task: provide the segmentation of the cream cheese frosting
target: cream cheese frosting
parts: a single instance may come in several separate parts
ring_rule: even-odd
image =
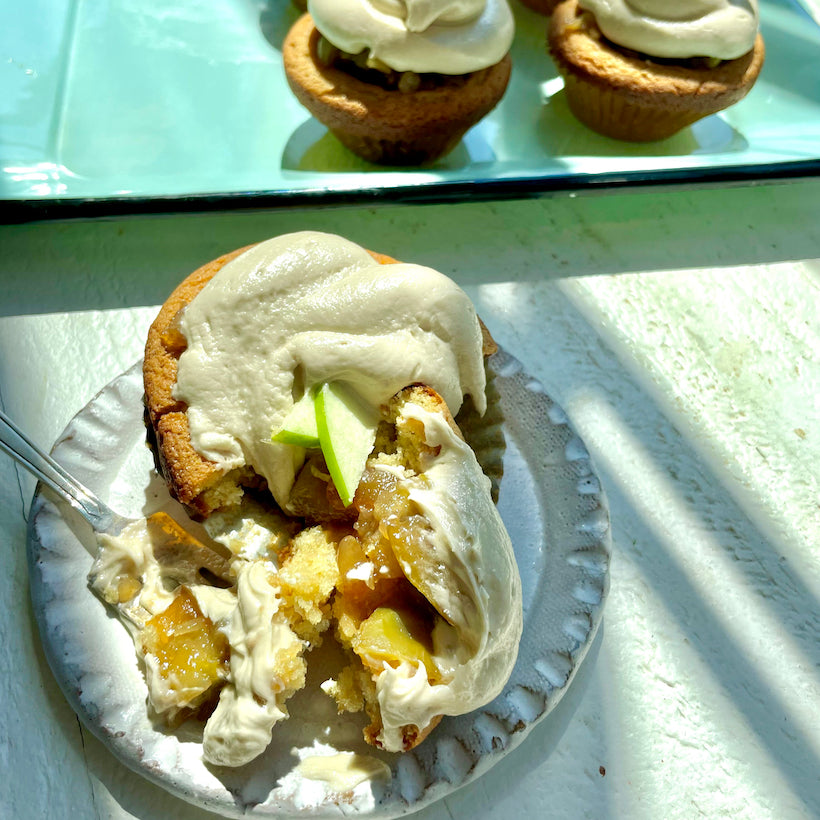
[[[303,644],[290,628],[287,618],[280,609],[280,600],[271,581],[273,567],[262,561],[238,564],[237,601],[224,629],[230,644],[230,673],[227,684],[222,688],[216,709],[206,723],[203,736],[203,758],[215,765],[238,766],[246,764],[263,752],[270,742],[273,726],[287,716],[285,701],[290,692],[276,671],[283,656],[294,658],[302,652]]]
[[[154,556],[147,520],[138,519],[128,524],[118,535],[102,533],[97,536],[98,548],[89,576],[91,587],[109,604],[117,606],[125,624],[132,633],[143,628],[150,619],[166,609],[174,598],[172,586],[165,583],[160,567]],[[122,583],[132,583],[138,592],[120,604],[120,588]]]
[[[302,758],[296,770],[304,778],[320,782],[326,785],[329,792],[337,795],[351,792],[362,783],[377,781],[389,782],[391,778],[390,768],[385,762],[371,756],[349,752],[308,755]]]
[[[309,0],[308,9],[317,28],[326,39],[342,51],[352,54],[368,49],[372,58],[398,71],[430,72],[453,75],[464,74],[486,68],[500,61],[509,51],[514,36],[514,20],[506,0]]]
[[[579,0],[580,7],[593,13],[598,26],[605,36],[617,45],[660,58],[676,58],[709,57],[724,60],[736,59],[753,49],[759,26],[759,10],[757,0],[654,0]]]
[[[285,505],[301,460],[299,448],[270,441],[297,399],[318,383],[344,381],[375,408],[408,384],[428,384],[442,396],[453,413],[457,412],[465,395],[470,394],[480,413],[485,409],[485,384],[480,325],[470,299],[451,279],[429,268],[410,264],[379,265],[363,248],[338,236],[313,231],[280,236],[257,245],[224,266],[184,310],[179,325],[189,345],[180,358],[174,396],[186,402],[192,444],[199,453],[226,471],[247,464],[265,478],[280,507]]]
[[[433,657],[444,683],[430,684],[424,663],[412,664],[406,661],[395,667],[386,664],[375,681],[384,729],[379,739],[385,749],[396,752],[402,748],[402,727],[410,723],[425,728],[436,715],[461,715],[489,702],[502,690],[514,666],[522,630],[522,598],[520,578],[509,536],[491,499],[489,480],[483,473],[471,448],[456,435],[442,416],[408,403],[401,414],[424,424],[426,443],[439,452],[426,462],[420,475],[399,478],[431,527],[422,567],[401,567],[408,576],[421,577],[420,589],[444,618],[433,631]]]
[[[190,704],[201,694],[201,689],[186,688],[177,680],[163,672],[156,657],[143,651],[137,637],[151,619],[165,610],[174,601],[176,584],[166,577],[153,552],[153,546],[146,519],[139,519],[129,523],[118,535],[102,534],[98,535],[98,549],[88,579],[93,590],[117,611],[121,621],[135,639],[135,648],[143,664],[149,701],[156,713],[171,717]],[[205,615],[215,622],[235,607],[236,598],[230,590],[195,585],[191,590]],[[120,601],[123,583],[136,593]],[[200,588],[202,597],[196,593]]]

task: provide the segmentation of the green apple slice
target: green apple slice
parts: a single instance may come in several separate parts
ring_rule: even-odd
[[[281,428],[272,437],[272,441],[303,447],[308,449],[320,447],[316,415],[315,397],[313,391],[306,391],[299,401],[294,404],[290,412],[286,417]]]
[[[330,475],[344,505],[348,506],[352,501],[365,468],[366,461],[374,445],[379,416],[377,409],[368,406],[354,390],[342,382],[324,383],[316,393],[315,402],[315,415],[320,443]]]

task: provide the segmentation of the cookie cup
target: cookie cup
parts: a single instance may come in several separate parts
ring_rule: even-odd
[[[491,111],[502,98],[510,79],[511,63],[509,55],[489,68],[466,75],[460,82],[412,92],[390,90],[362,80],[336,67],[323,65],[317,54],[321,36],[309,14],[304,14],[292,27],[283,44],[283,61],[288,83],[299,101],[351,151],[370,162],[389,165],[413,165],[431,161],[448,153],[467,131]]]
[[[753,48],[746,54],[736,59],[724,61],[713,67],[698,67],[688,62],[656,61],[632,51],[620,49],[606,39],[595,24],[593,16],[579,9],[577,0],[563,0],[552,13],[548,29],[549,52],[564,79],[566,98],[572,112],[583,123],[600,134],[620,140],[645,142],[665,139],[702,118],[727,108],[744,98],[756,81],[764,62],[765,50],[762,36],[758,34]]]

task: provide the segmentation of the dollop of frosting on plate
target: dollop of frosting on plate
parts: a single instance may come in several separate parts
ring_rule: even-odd
[[[179,323],[189,345],[180,358],[174,396],[186,402],[192,445],[202,456],[228,470],[247,464],[264,477],[279,506],[285,506],[299,465],[299,448],[270,441],[301,394],[324,382],[344,381],[372,406],[377,408],[404,387],[416,383],[428,384],[442,396],[453,413],[457,412],[465,395],[470,394],[480,413],[486,407],[481,327],[469,297],[451,279],[432,269],[412,264],[379,265],[363,248],[337,235],[304,232],[277,237],[257,245],[224,266],[185,309]]]
[[[579,7],[592,13],[599,28],[607,38],[617,45],[659,58],[676,58],[709,57],[722,60],[730,60],[742,56],[753,48],[759,25],[759,9],[756,0],[632,0],[579,0]]]
[[[246,764],[262,753],[270,742],[272,729],[277,722],[287,717],[285,701],[289,692],[277,673],[276,665],[282,655],[297,656],[303,649],[302,643],[294,633],[280,607],[280,600],[269,580],[273,569],[261,561],[248,563],[237,562],[237,603],[227,620],[225,631],[230,643],[230,673],[227,684],[222,688],[216,709],[206,723],[203,736],[203,758],[216,765],[237,766]]]
[[[509,51],[514,36],[514,19],[506,0],[371,0],[309,0],[308,9],[317,28],[326,39],[342,51],[352,54],[368,49],[372,58],[395,70],[460,75],[486,68],[500,61]]]
[[[389,766],[383,761],[371,756],[349,752],[336,752],[338,753],[308,755],[302,758],[296,770],[302,777],[326,784],[330,793],[341,794],[352,792],[359,784],[366,782],[379,781],[390,782],[391,772]]]

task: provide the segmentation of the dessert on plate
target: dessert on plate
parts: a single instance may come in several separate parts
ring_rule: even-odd
[[[347,661],[321,687],[343,712],[364,713],[366,742],[390,752],[406,751],[421,742],[445,715],[464,714],[498,695],[513,669],[522,627],[521,585],[510,541],[492,498],[492,484],[465,438],[492,396],[483,360],[495,347],[468,298],[451,280],[430,268],[398,262],[334,235],[305,232],[281,236],[218,258],[187,277],[164,304],[150,330],[144,365],[146,415],[158,465],[171,492],[202,525],[215,546],[187,539],[170,555],[154,555],[149,534],[139,527],[103,542],[90,577],[93,589],[116,610],[131,632],[147,679],[151,709],[171,726],[191,716],[204,720],[203,757],[212,765],[241,766],[261,754],[275,736],[275,724],[288,717],[288,698],[304,687],[311,649],[330,637],[341,645]],[[217,552],[216,560],[202,560],[209,549]]]
[[[501,100],[512,72],[509,51],[514,36],[514,22],[507,0],[444,0],[435,4],[426,0],[308,0],[308,12],[294,24],[283,43],[283,60],[288,82],[298,100],[348,148],[365,159],[379,164],[408,165],[434,160],[450,151],[467,131],[489,113]]]
[[[548,29],[548,49],[564,81],[568,105],[577,118],[595,131],[614,138],[632,141],[652,141],[667,138],[702,118],[725,109],[741,100],[751,90],[763,66],[765,47],[759,31],[758,0],[683,0],[671,4],[662,0],[564,0],[553,10]]]

